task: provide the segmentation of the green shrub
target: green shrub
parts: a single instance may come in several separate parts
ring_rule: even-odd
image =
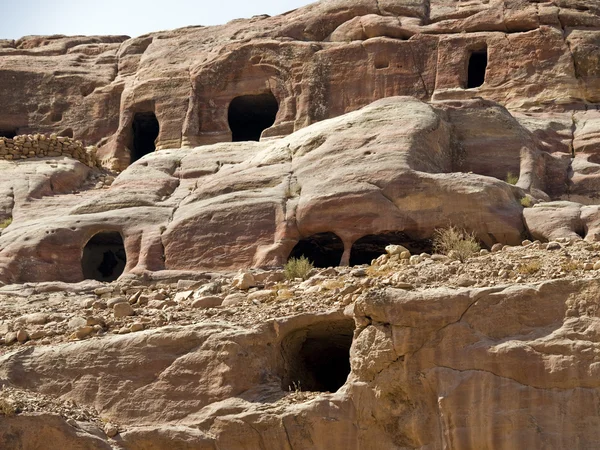
[[[513,174],[510,172],[508,172],[505,179],[506,183],[513,185],[516,185],[519,179],[519,177],[518,176]]]
[[[478,253],[481,248],[474,234],[454,226],[435,230],[433,241],[433,246],[435,251],[463,262],[470,257]]]
[[[287,280],[292,280],[298,278],[305,280],[307,279],[310,272],[314,267],[312,262],[306,257],[303,256],[299,258],[290,258],[286,264],[284,268],[284,274]]]
[[[12,217],[11,217],[1,222],[0,223],[0,229],[4,229],[8,227],[12,222],[13,221]]]

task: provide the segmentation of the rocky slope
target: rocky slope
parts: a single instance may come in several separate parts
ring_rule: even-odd
[[[598,190],[600,119],[600,9],[594,0],[500,0],[461,2],[446,0],[324,0],[277,17],[260,16],[217,27],[194,27],[137,37],[29,37],[0,44],[0,230],[0,449],[35,449],[439,449],[598,448],[598,271],[600,267]],[[431,240],[437,230],[451,224],[471,231],[484,250],[465,259],[435,253]],[[282,267],[290,256],[307,255],[317,266],[305,279],[286,279]]]

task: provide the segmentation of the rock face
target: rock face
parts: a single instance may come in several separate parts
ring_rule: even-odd
[[[584,160],[598,151],[598,109],[585,107],[600,102],[597,58],[600,42],[600,10],[594,0],[534,1],[498,0],[469,2],[468,6],[447,0],[362,0],[358,1],[324,0],[278,17],[258,16],[248,20],[237,20],[220,27],[193,27],[151,34],[132,39],[124,37],[26,37],[18,41],[0,41],[0,90],[4,107],[0,117],[0,130],[22,133],[70,132],[88,145],[99,144],[101,157],[115,168],[125,169],[134,153],[135,128],[141,129],[156,119],[153,131],[157,149],[190,147],[231,140],[229,105],[240,96],[272,96],[278,104],[264,137],[283,136],[318,121],[350,112],[386,96],[410,95],[423,100],[463,100],[481,96],[499,102],[513,111],[528,113],[526,118],[559,151],[584,150]],[[469,63],[473,54],[486,56],[487,65],[478,66],[477,55],[470,73]],[[253,97],[245,104],[250,107],[261,98]],[[539,109],[545,104],[554,114]]]
[[[388,232],[404,232],[408,241],[429,239],[435,229],[451,222],[475,231],[481,240],[490,245],[498,242],[517,244],[524,232],[520,200],[531,187],[543,188],[547,181],[545,174],[524,173],[517,188],[502,181],[511,170],[514,174],[531,163],[544,166],[542,153],[536,148],[533,136],[516,122],[502,106],[481,100],[431,105],[407,97],[384,99],[353,113],[312,125],[284,139],[259,143],[235,143],[157,152],[132,165],[115,180],[111,187],[72,207],[50,210],[52,221],[24,221],[19,228],[13,224],[0,238],[3,278],[12,281],[79,281],[83,279],[81,254],[86,243],[98,232],[118,232],[124,239],[128,273],[164,270],[192,271],[282,265],[301,238],[325,232],[335,233],[343,243],[342,263],[348,263],[353,243],[362,237]],[[479,117],[490,126],[478,131],[466,125]]]
[[[354,321],[341,313],[326,313],[271,320],[253,329],[220,323],[166,328],[121,336],[37,348],[7,355],[0,359],[0,379],[20,389],[32,389],[79,404],[92,405],[105,419],[120,425],[120,443],[127,449],[167,448],[167,441],[179,448],[233,449],[332,448],[380,449],[395,448],[552,448],[595,448],[599,442],[596,411],[600,393],[594,349],[598,347],[596,301],[600,287],[596,280],[576,281],[559,280],[530,285],[456,290],[445,288],[411,292],[399,289],[372,290],[354,305]],[[300,344],[312,340],[312,355],[324,361],[333,355],[332,345],[350,345],[351,372],[336,393],[298,392],[292,401],[285,381],[296,376],[309,386],[309,374],[321,381],[315,367],[303,363]],[[12,425],[14,421],[0,421],[0,436],[5,436]],[[34,428],[22,433],[29,438]]]
[[[427,241],[435,228],[453,223],[473,230],[484,245],[519,243],[527,234],[543,238],[557,234],[538,229],[538,210],[522,218],[522,208],[555,198],[594,204],[598,164],[594,163],[599,128],[597,59],[600,19],[597,4],[573,1],[546,3],[500,0],[459,7],[449,1],[327,1],[317,3],[281,16],[239,20],[220,27],[194,27],[129,39],[122,37],[30,37],[2,43],[0,50],[0,86],[3,91],[0,134],[55,132],[98,147],[98,157],[108,167],[125,169],[108,190],[97,190],[80,166],[65,189],[52,189],[16,198],[13,193],[22,180],[24,162],[8,166],[2,215],[14,221],[0,239],[0,279],[4,281],[81,281],[89,271],[84,260],[99,266],[106,251],[119,269],[103,270],[107,281],[124,272],[138,275],[162,271],[194,271],[282,265],[299,241],[331,232],[341,253],[327,264],[349,263],[353,243],[366,236],[401,232],[407,244]],[[585,223],[596,222],[596,209],[586,209]],[[261,142],[225,142],[261,137]],[[595,231],[577,233],[594,240]],[[514,176],[517,187],[503,183]]]
[[[0,448],[166,449],[433,449],[598,448],[599,354],[600,186],[600,7],[596,0],[324,0],[277,17],[259,16],[217,27],[192,27],[137,37],[32,37],[0,42],[0,352]],[[474,239],[464,253],[433,254],[432,236],[450,224]],[[317,268],[294,274],[281,268],[290,257],[309,256]]]

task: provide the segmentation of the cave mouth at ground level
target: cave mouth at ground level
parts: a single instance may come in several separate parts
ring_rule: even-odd
[[[411,254],[419,254],[425,252],[432,253],[432,241],[428,239],[417,240],[413,239],[403,232],[391,232],[386,232],[365,236],[357,240],[353,245],[351,250],[350,261],[351,266],[366,264],[371,264],[372,260],[386,253],[385,247],[389,245],[401,245],[411,252]]]
[[[18,135],[18,130],[16,129],[8,129],[0,128],[0,137],[9,138],[7,139],[12,139]]]
[[[120,233],[116,232],[100,232],[93,236],[84,247],[81,262],[84,279],[93,279],[98,281],[107,282],[115,281],[124,271],[126,264],[126,254],[123,239]]]
[[[300,240],[293,249],[288,258],[299,258],[304,256],[312,262],[315,267],[322,268],[339,266],[344,252],[344,245],[341,239],[335,234],[331,232],[327,232],[309,236]]]
[[[323,392],[335,392],[344,385],[351,371],[350,362],[350,349],[352,344],[355,325],[353,320],[344,320],[318,323],[291,332],[282,341],[281,348],[285,366],[282,382],[283,390],[295,390]]]
[[[278,103],[274,95],[270,92],[265,94],[240,96],[233,99],[229,105],[228,116],[228,120],[232,136],[232,142],[251,141],[259,141],[264,130],[272,126],[275,122],[279,107]]]

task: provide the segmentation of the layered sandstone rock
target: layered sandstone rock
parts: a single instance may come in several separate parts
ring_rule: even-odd
[[[595,0],[473,0],[324,0],[277,17],[259,16],[217,27],[193,27],[136,37],[29,37],[0,44],[0,283],[24,283],[0,287],[0,448],[166,449],[431,449],[598,448],[598,322],[600,211],[597,204],[600,168],[600,79],[598,75],[600,8]],[[451,224],[472,231],[485,248],[480,256],[464,262],[428,253],[435,230]],[[301,244],[317,246],[320,266],[343,266],[310,271],[308,280],[285,280],[281,267]],[[392,242],[419,254],[380,256],[368,267],[349,268]]]
[[[299,239],[324,232],[334,232],[343,242],[344,254],[331,264],[348,264],[353,243],[362,237],[387,232],[403,232],[409,241],[429,239],[435,229],[452,223],[475,231],[483,243],[519,243],[524,232],[521,201],[528,191],[537,192],[554,182],[544,171],[545,153],[538,150],[535,138],[498,104],[479,100],[428,105],[412,98],[389,98],[350,114],[310,126],[284,139],[259,143],[235,143],[157,152],[132,165],[116,179],[108,190],[92,191],[87,201],[82,194],[58,207],[55,196],[38,200],[32,195],[17,199],[13,224],[0,236],[2,275],[5,281],[82,281],[81,255],[85,244],[98,232],[120,232],[127,257],[126,273],[142,274],[148,271],[172,270],[191,271],[282,265]],[[34,203],[46,220],[18,215],[20,209],[28,210]],[[507,173],[522,170],[518,187],[504,183]],[[53,208],[43,208],[48,201]]]
[[[599,391],[596,370],[598,283],[594,280],[558,280],[539,284],[472,289],[437,289],[412,292],[395,288],[372,290],[361,297],[354,307],[354,321],[340,312],[303,315],[292,318],[277,318],[251,328],[220,322],[166,328],[120,336],[34,348],[29,351],[9,354],[1,358],[0,379],[16,388],[27,389],[95,408],[104,419],[120,425],[119,444],[128,449],[177,447],[186,448],[354,448],[359,449],[426,448],[538,448],[546,445],[556,448],[590,448],[598,444],[596,413]],[[314,354],[324,351],[355,327],[350,353],[351,371],[342,388],[335,393],[289,392],[285,377],[301,363],[300,344],[311,337],[322,344],[313,347]],[[28,417],[0,421],[0,442],[5,443],[11,429],[20,428],[24,443],[44,433],[26,425]],[[91,442],[94,438],[80,429],[61,427],[52,433]],[[38,424],[57,419],[40,417]],[[319,356],[330,359],[331,352]]]
[[[259,16],[217,27],[193,27],[128,39],[124,37],[27,37],[17,41],[5,41],[0,49],[0,90],[4,107],[0,115],[0,130],[28,133],[72,131],[76,139],[101,147],[100,154],[106,164],[122,169],[130,163],[136,113],[154,113],[159,123],[156,148],[188,147],[232,140],[227,111],[234,97],[261,94],[273,95],[278,104],[274,125],[264,132],[265,137],[286,135],[315,122],[358,109],[378,99],[398,95],[411,95],[423,100],[462,100],[480,97],[500,102],[512,111],[528,112],[544,130],[555,127],[546,110],[552,110],[571,125],[567,131],[576,149],[596,154],[598,146],[589,144],[596,108],[587,106],[599,102],[597,60],[600,20],[594,1],[556,1],[548,2],[501,0],[469,2],[468,6],[444,0],[354,1],[327,0],[275,17]],[[488,62],[483,86],[469,89],[469,61],[472,54],[486,50]]]

